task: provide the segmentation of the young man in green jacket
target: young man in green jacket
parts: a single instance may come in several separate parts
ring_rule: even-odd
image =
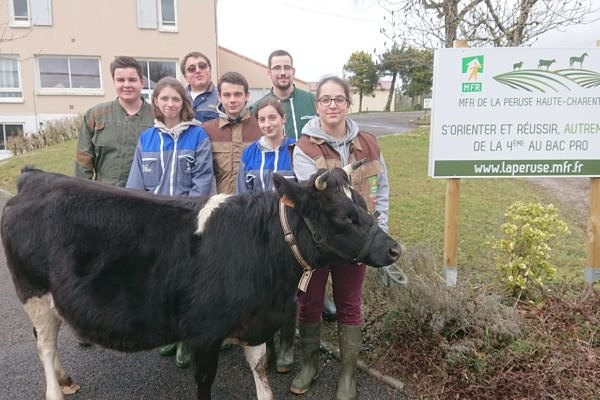
[[[292,57],[289,52],[282,50],[275,50],[270,55],[268,59],[268,75],[272,81],[273,85],[271,91],[264,97],[273,96],[277,98],[283,106],[286,114],[285,132],[287,136],[298,140],[302,133],[302,129],[309,119],[316,116],[315,103],[315,97],[313,93],[297,88],[293,82],[295,75],[295,70]]]
[[[124,187],[127,181],[139,135],[144,130],[154,125],[154,118],[151,106],[140,96],[144,85],[144,80],[141,66],[134,58],[126,56],[119,56],[114,59],[110,66],[110,70],[117,96],[115,100],[94,106],[85,113],[79,135],[76,153],[75,176],[107,183],[116,186]]]

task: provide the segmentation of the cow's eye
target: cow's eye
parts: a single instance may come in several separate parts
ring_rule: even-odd
[[[344,222],[347,224],[354,224],[357,222],[357,218],[356,214],[355,214],[351,213],[353,214],[348,214],[344,216]]]

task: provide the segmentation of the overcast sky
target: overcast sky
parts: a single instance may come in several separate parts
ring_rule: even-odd
[[[289,0],[218,0],[218,39],[220,45],[265,64],[271,51],[280,48],[288,50],[293,56],[296,69],[296,76],[307,81],[317,81],[324,75],[330,73],[341,74],[343,66],[353,52],[361,50],[373,54],[376,48],[378,54],[383,51],[386,38],[379,33],[385,13],[378,5],[376,0],[305,0],[301,1]],[[562,32],[549,32],[534,45],[538,47],[564,47],[579,48],[596,46],[596,40],[600,40],[600,20],[592,24],[569,28]]]

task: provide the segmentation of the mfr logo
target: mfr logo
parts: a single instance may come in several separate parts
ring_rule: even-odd
[[[483,73],[484,69],[484,55],[476,55],[478,56],[462,57],[462,72],[465,77],[466,75],[466,82],[462,82],[462,92],[480,92],[482,89],[482,83],[478,81],[479,74]]]

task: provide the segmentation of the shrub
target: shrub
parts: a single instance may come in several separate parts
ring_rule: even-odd
[[[61,119],[46,121],[43,130],[38,134],[26,133],[28,134],[19,133],[19,135],[10,137],[7,142],[8,148],[15,155],[23,154],[29,152],[45,147],[71,140],[77,138],[79,129],[81,125],[82,120],[80,116],[77,117],[67,117]]]
[[[508,207],[505,217],[507,221],[500,226],[504,237],[490,244],[496,252],[501,282],[518,298],[535,298],[536,293],[543,289],[545,284],[555,276],[556,269],[550,261],[551,245],[558,244],[561,236],[569,232],[566,224],[558,217],[556,208],[551,204],[545,206],[539,203],[524,203],[517,201]]]

